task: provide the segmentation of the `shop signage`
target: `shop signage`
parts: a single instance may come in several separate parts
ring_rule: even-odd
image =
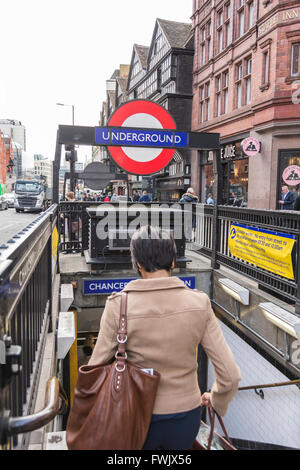
[[[244,139],[242,143],[242,148],[244,153],[248,156],[254,156],[260,153],[261,148],[261,144],[256,138],[252,137],[247,137],[249,138]]]
[[[232,145],[226,145],[225,147],[221,147],[221,159],[226,160],[224,159],[228,159],[235,158],[235,145],[231,144]]]
[[[296,239],[295,235],[267,230],[240,224],[234,223],[231,226],[228,238],[228,244],[231,255],[271,272],[289,279],[294,279],[294,276],[291,253]]]
[[[146,100],[135,100],[122,104],[112,115],[107,126],[111,128],[109,137],[112,143],[107,148],[112,158],[118,166],[127,172],[138,175],[144,175],[156,173],[169,164],[175,152],[175,145],[183,144],[187,147],[187,135],[183,133],[171,132],[176,130],[176,123],[166,109],[154,102]],[[96,144],[107,143],[108,134],[101,128],[98,132],[96,128]],[[166,145],[171,148],[163,148],[165,143]],[[139,132],[138,128],[143,129]]]
[[[284,171],[283,170],[282,178],[285,183],[290,186],[294,186],[300,184],[300,166],[294,165],[289,165],[291,166],[286,167]]]
[[[137,278],[125,278],[103,279],[83,279],[83,295],[97,295],[110,294],[114,292],[119,292],[124,289],[129,282]],[[196,287],[196,280],[195,276],[191,276],[187,277],[179,277],[185,284],[188,288],[195,289]]]

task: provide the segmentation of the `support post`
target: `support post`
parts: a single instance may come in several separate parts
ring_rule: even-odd
[[[55,153],[55,158],[53,162],[53,203],[59,203],[59,175],[61,156],[62,145],[59,141],[59,129],[57,132],[56,148]]]
[[[213,232],[212,249],[211,266],[214,270],[219,268],[219,264],[217,261],[217,255],[219,247],[219,237],[218,214],[218,206],[222,203],[223,191],[223,183],[221,173],[221,162],[220,149],[218,149],[213,152],[213,160],[214,188],[214,197],[213,220]]]
[[[296,240],[297,246],[296,244],[297,254],[296,258],[297,260],[297,285],[297,296],[295,306],[295,314],[299,316],[300,318],[300,235],[299,235]]]

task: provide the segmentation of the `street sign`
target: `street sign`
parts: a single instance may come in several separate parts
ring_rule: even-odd
[[[116,179],[127,179],[127,174],[118,175],[118,174],[110,172],[108,166],[102,163],[98,162],[92,162],[86,166],[83,172],[81,173],[80,178],[84,180],[85,186],[93,190],[98,190],[103,189],[109,184],[111,180]]]
[[[93,278],[89,279],[83,279],[83,295],[97,295],[110,294],[114,292],[119,292],[124,289],[129,282],[137,278],[124,278],[102,279]],[[185,284],[188,288],[195,289],[196,287],[196,280],[195,276],[189,276],[185,277],[179,277]]]
[[[300,167],[297,165],[291,165],[287,167],[286,167],[284,171],[283,170],[282,178],[285,183],[290,186],[295,186],[299,184],[300,182]]]
[[[176,138],[187,145],[187,136],[181,135],[185,133],[171,133],[172,130],[176,131],[176,125],[172,117],[166,109],[154,102],[146,100],[136,100],[123,103],[113,114],[109,120],[108,127],[118,128],[118,138],[114,137],[112,140],[116,143],[117,139],[120,143],[120,138],[124,138],[124,146],[115,146],[111,145],[107,147],[112,158],[118,166],[127,172],[137,175],[146,175],[155,173],[159,171],[169,164],[175,152],[174,144],[177,145]],[[163,143],[173,146],[171,148],[163,148]],[[144,132],[132,131],[137,128],[144,129]],[[117,132],[111,128],[110,139],[113,131],[116,136]],[[123,129],[123,137],[120,128],[128,128],[130,131]],[[155,129],[155,132],[149,132],[148,129]],[[128,143],[136,145],[133,147],[129,146]],[[150,148],[144,148],[145,143]]]
[[[252,137],[247,137],[249,138],[244,139],[242,143],[243,152],[248,156],[254,156],[261,152],[261,143],[256,138]]]

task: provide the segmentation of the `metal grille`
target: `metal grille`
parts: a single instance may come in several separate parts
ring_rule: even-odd
[[[26,206],[35,207],[36,205],[37,199],[35,198],[33,198],[19,197],[18,200],[20,204]]]

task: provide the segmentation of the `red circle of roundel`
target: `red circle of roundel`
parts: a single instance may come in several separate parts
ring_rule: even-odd
[[[108,122],[108,126],[113,126],[122,127],[122,125],[127,118],[135,114],[141,113],[148,114],[156,118],[161,124],[163,129],[176,129],[176,125],[173,119],[166,109],[154,102],[147,100],[134,100],[125,103],[118,108],[113,114]],[[125,153],[122,147],[108,146],[109,153],[118,166],[129,173],[137,175],[145,175],[157,172],[164,168],[171,160],[175,152],[175,149],[163,149],[153,160],[146,162],[139,162],[134,160]]]

